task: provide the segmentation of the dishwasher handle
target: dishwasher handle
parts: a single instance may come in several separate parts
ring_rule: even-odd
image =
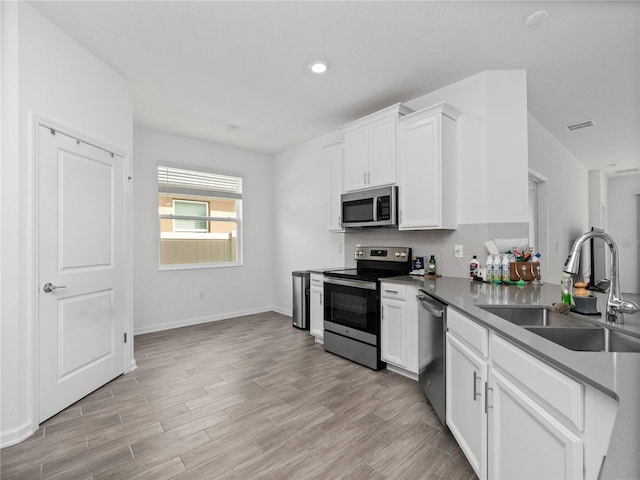
[[[421,294],[415,296],[420,303],[422,307],[426,309],[429,313],[435,317],[439,318],[443,317],[444,313],[444,305],[438,302],[431,300],[429,296]]]

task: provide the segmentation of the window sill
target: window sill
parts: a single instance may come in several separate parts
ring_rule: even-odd
[[[217,263],[211,263],[189,264],[179,264],[163,265],[159,265],[159,271],[166,271],[187,270],[219,268],[232,267],[237,267],[242,266],[242,262],[221,262]]]

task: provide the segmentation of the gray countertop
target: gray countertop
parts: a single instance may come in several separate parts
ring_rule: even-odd
[[[554,284],[515,286],[490,285],[462,278],[442,277],[434,279],[426,279],[421,276],[402,276],[383,279],[388,282],[414,285],[452,308],[456,309],[503,336],[540,359],[581,381],[589,384],[618,400],[619,407],[601,478],[606,479],[640,479],[640,353],[579,352],[568,350],[525,329],[490,313],[478,307],[488,305],[537,305],[550,307],[560,301],[560,287]],[[640,336],[640,314],[625,315],[624,324],[606,326]],[[595,294],[598,298],[598,309],[605,312],[606,294]],[[572,313],[568,315],[603,323],[602,317],[587,316]],[[623,295],[624,299],[637,300],[637,295]]]

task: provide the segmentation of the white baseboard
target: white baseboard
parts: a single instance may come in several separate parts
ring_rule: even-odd
[[[387,370],[389,370],[393,372],[404,376],[415,381],[419,381],[418,375],[412,372],[406,370],[402,368],[389,364],[387,364]]]
[[[293,310],[289,310],[274,306],[271,310],[275,312],[286,316],[291,317],[293,316],[292,311]]]
[[[233,318],[273,311],[278,313],[282,313],[272,307],[265,307],[256,309],[233,312],[218,315],[192,318],[179,320],[172,322],[137,328],[134,325],[134,335],[149,333],[194,325]]]
[[[21,442],[33,434],[37,430],[38,426],[33,424],[29,420],[20,426],[9,430],[0,432],[0,448],[4,448]]]

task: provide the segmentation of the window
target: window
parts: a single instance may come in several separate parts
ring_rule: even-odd
[[[189,170],[165,166],[158,166],[158,207],[160,230],[160,269],[197,268],[240,264],[241,260],[240,238],[242,195],[242,178],[200,171]]]
[[[209,202],[201,202],[181,200],[177,200],[173,199],[173,211],[176,216],[188,216],[209,217]],[[173,222],[173,232],[207,232],[207,224],[206,220],[198,220],[192,219],[176,218]]]

